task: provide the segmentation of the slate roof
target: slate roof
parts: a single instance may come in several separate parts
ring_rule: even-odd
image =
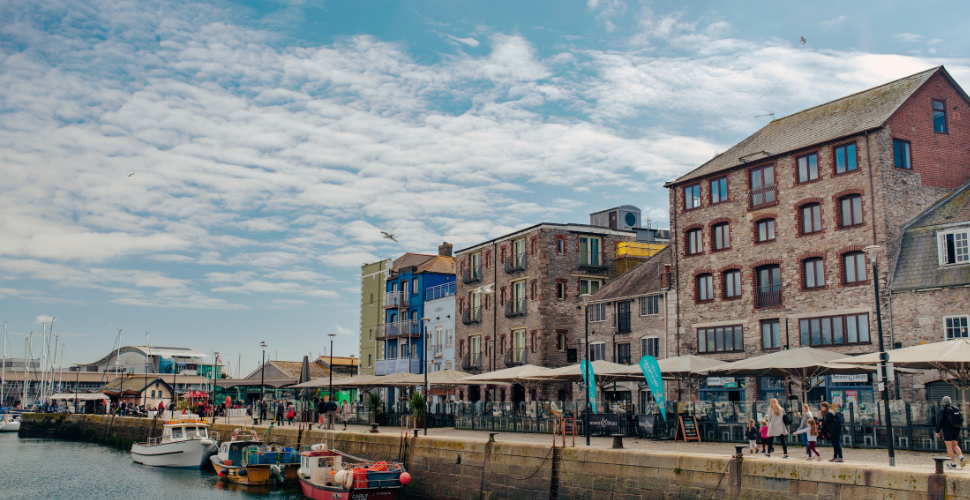
[[[938,71],[947,72],[941,65],[924,71],[775,120],[718,156],[683,176],[667,184],[668,186],[699,178],[771,156],[776,156],[803,148],[881,127],[904,102],[924,83]]]
[[[970,284],[970,264],[940,266],[939,261],[937,233],[941,230],[964,223],[970,227],[970,182],[967,182],[930,207],[903,228],[903,233],[889,287],[891,291],[900,291]]]
[[[103,392],[119,393],[119,387],[122,392],[135,392],[140,393],[157,381],[171,390],[171,386],[159,377],[155,376],[142,376],[136,375],[134,376],[126,376],[122,378],[114,380],[102,387]]]
[[[417,268],[419,273],[455,274],[455,261],[453,257],[445,256],[436,256],[436,257],[426,262]]]
[[[590,302],[599,302],[616,300],[621,298],[645,295],[662,291],[661,278],[665,265],[671,264],[671,247],[667,246],[654,255],[600,289],[590,297]]]

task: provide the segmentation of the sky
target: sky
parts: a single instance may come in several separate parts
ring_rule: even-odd
[[[37,342],[51,316],[67,363],[95,361],[112,349],[120,328],[123,345],[183,346],[221,354],[235,374],[257,368],[264,339],[268,356],[290,361],[327,352],[332,332],[337,356],[356,354],[361,264],[413,252],[435,253],[442,240],[465,247],[538,222],[588,222],[588,213],[627,203],[642,208],[645,219],[667,222],[666,181],[687,172],[778,117],[941,64],[963,85],[970,81],[970,40],[954,20],[970,17],[967,2],[901,2],[619,1],[372,1],[282,0],[187,2],[160,0],[0,0],[0,321],[7,321],[10,350],[21,357],[30,331]]]

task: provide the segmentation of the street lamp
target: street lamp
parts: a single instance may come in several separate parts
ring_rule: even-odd
[[[887,365],[889,357],[885,350],[884,344],[879,287],[878,264],[878,255],[882,248],[880,245],[871,245],[862,249],[869,255],[872,266],[872,280],[874,285],[875,297],[875,304],[877,320],[877,330],[879,341],[879,351],[880,355],[879,370],[881,375],[882,381],[879,386],[883,396],[885,418],[890,466],[895,466],[895,458],[892,426],[889,402],[889,392],[886,384],[888,384],[888,369]]]
[[[262,423],[262,419],[264,418],[265,398],[264,376],[265,368],[265,359],[266,349],[268,346],[265,341],[261,341],[260,346],[262,349],[261,379],[261,393],[259,408],[259,417],[260,426]]]
[[[424,413],[423,417],[424,431],[424,435],[427,436],[428,426],[428,399],[429,395],[428,384],[428,368],[427,351],[429,346],[428,341],[428,324],[432,318],[426,317],[421,318],[423,323],[422,350],[422,363],[424,374]]]
[[[588,447],[590,443],[589,415],[591,408],[589,397],[589,368],[588,366],[584,376],[584,391],[586,395],[586,402],[584,416],[584,428],[586,436],[586,443]],[[584,361],[588,362],[589,356],[589,327],[588,312],[587,308],[591,294],[582,294],[583,305],[585,330],[585,336]]]

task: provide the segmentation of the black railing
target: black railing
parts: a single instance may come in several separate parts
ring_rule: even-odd
[[[481,311],[481,307],[472,307],[464,311],[462,318],[462,323],[466,325],[478,323],[481,323],[482,318]]]
[[[513,273],[522,271],[527,268],[527,253],[519,253],[511,256],[504,264],[506,273]]]
[[[777,186],[773,184],[751,189],[750,194],[750,206],[754,208],[765,205],[771,204],[777,201]]]
[[[462,276],[462,280],[464,284],[469,284],[473,283],[480,282],[482,278],[481,265],[477,266],[473,266],[465,270]]]
[[[578,267],[584,270],[596,272],[602,272],[609,269],[608,259],[604,252],[590,252],[583,250],[581,250],[578,257]]]
[[[526,348],[514,348],[516,349],[511,349],[504,354],[504,364],[509,367],[521,366],[528,363],[528,353]]]
[[[782,288],[780,284],[772,284],[774,285],[760,286],[756,288],[756,294],[755,307],[768,307],[781,305],[782,301]]]
[[[466,354],[462,361],[462,367],[464,371],[481,371],[481,353],[471,354]]]
[[[510,318],[512,317],[523,316],[527,315],[527,299],[523,298],[511,300],[506,304],[505,309],[505,316]]]

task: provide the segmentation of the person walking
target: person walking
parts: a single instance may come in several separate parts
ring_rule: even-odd
[[[936,426],[936,437],[940,438],[942,433],[942,438],[945,443],[948,455],[951,461],[947,466],[954,469],[958,467],[955,457],[959,457],[959,467],[965,467],[967,462],[963,455],[961,450],[958,445],[959,436],[963,421],[963,417],[959,410],[952,405],[952,401],[949,396],[945,396],[942,400],[943,407],[940,411],[938,422]]]
[[[841,413],[837,413],[832,410],[830,404],[826,402],[822,402],[820,406],[823,416],[822,427],[832,443],[834,454],[833,458],[828,461],[833,462],[843,462],[843,452],[841,442],[841,435],[843,427],[844,419],[841,415]]]
[[[276,410],[276,417],[275,421],[278,425],[282,425],[285,408],[284,402],[282,400],[278,400]]]
[[[165,406],[164,408],[164,403],[160,401],[158,407],[158,411],[156,416],[157,418],[161,418],[163,417]]]
[[[767,417],[768,427],[768,448],[766,456],[770,457],[773,450],[774,438],[778,437],[783,449],[784,455],[782,458],[787,459],[788,457],[787,444],[784,439],[789,433],[787,427],[791,422],[790,419],[775,398],[770,399],[770,406]]]
[[[756,424],[755,419],[749,419],[748,425],[745,432],[745,436],[749,443],[749,454],[753,454],[757,452],[757,443],[760,435],[760,431]]]
[[[809,445],[808,432],[800,432],[809,427],[809,420],[814,421],[814,418],[807,404],[802,404],[801,409],[802,409],[800,423],[794,435],[799,435],[801,439],[802,445],[806,447],[805,454],[805,458],[810,458],[811,454],[808,448]],[[815,435],[817,437],[817,431]]]
[[[810,419],[808,423],[807,427],[803,429],[794,431],[795,435],[807,436],[808,443],[806,449],[806,460],[812,460],[812,452],[816,455],[818,461],[821,461],[820,453],[817,451],[816,446],[818,435],[817,425],[814,419]]]
[[[288,421],[288,425],[293,425],[296,414],[296,408],[292,401],[290,401],[287,406],[286,411],[286,416]]]

